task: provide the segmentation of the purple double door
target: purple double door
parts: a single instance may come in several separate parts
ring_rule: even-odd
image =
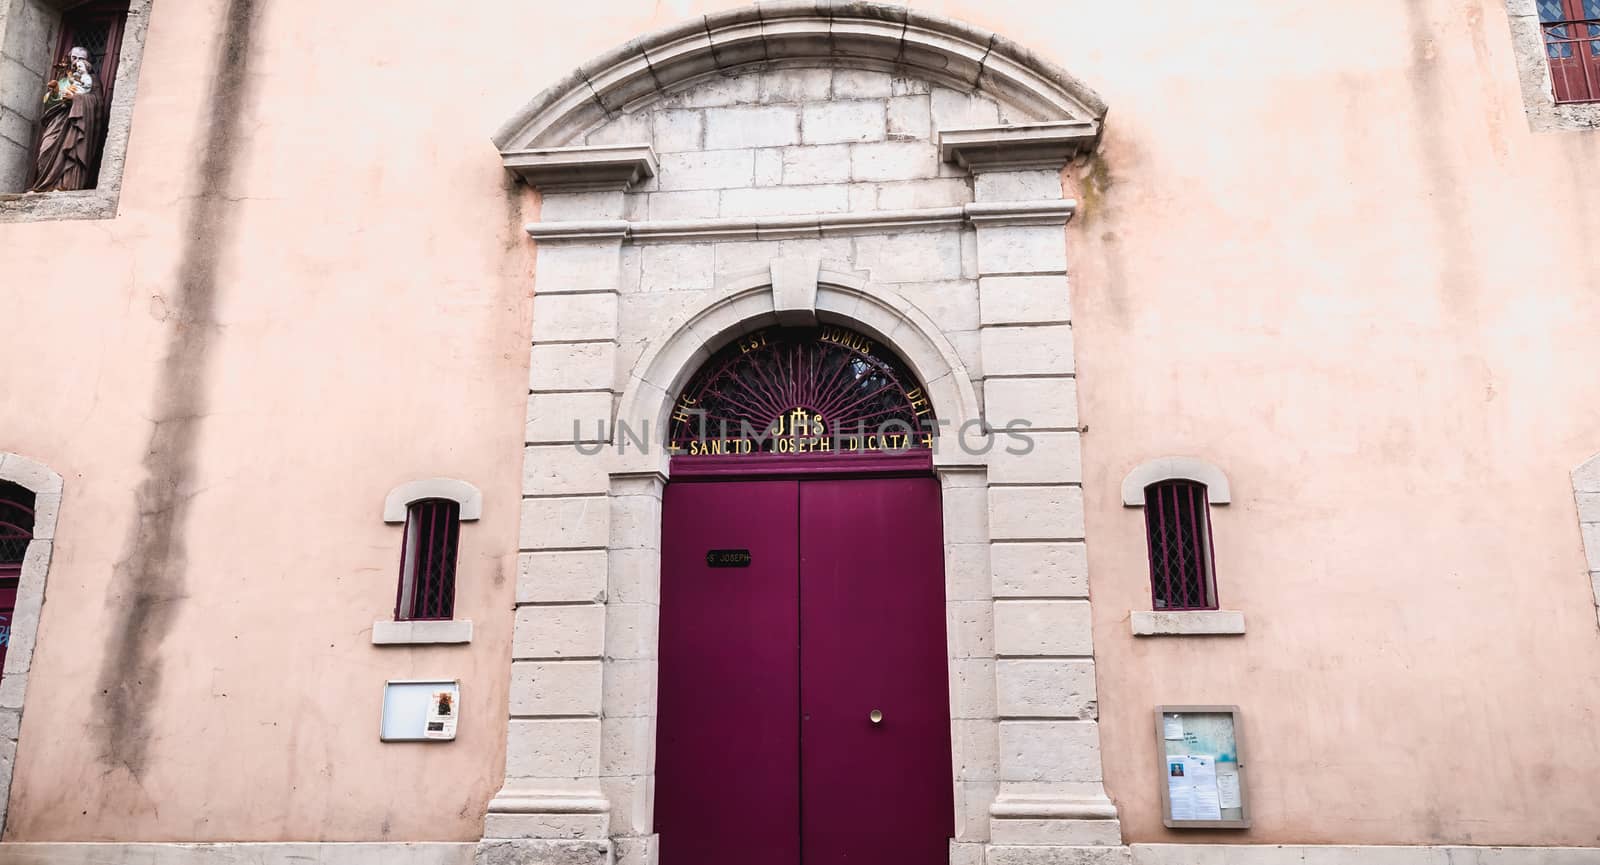
[[[663,865],[840,865],[853,862],[940,865],[947,862],[953,815],[939,486],[931,476],[868,479],[774,480],[670,484],[664,499],[655,815]]]

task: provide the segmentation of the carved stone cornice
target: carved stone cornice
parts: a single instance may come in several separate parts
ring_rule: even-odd
[[[625,239],[635,243],[770,240],[957,228],[966,225],[1000,226],[1065,224],[1075,212],[1076,201],[1069,199],[991,203],[977,202],[959,206],[849,213],[829,213],[800,216],[770,216],[728,217],[688,220],[620,220],[530,222],[524,229],[539,242]]]
[[[1098,120],[1069,120],[1062,121],[939,131],[940,158],[974,172],[990,170],[1061,169],[1076,156],[1093,150],[1100,136],[1101,126]]]
[[[647,144],[626,145],[534,148],[501,153],[506,168],[525,182],[545,193],[604,191],[626,191],[639,182],[654,175],[658,169],[654,150]]]

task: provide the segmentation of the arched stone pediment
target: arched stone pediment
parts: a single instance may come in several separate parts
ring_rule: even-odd
[[[1036,123],[1073,122],[1091,124],[1096,135],[1107,104],[1082,82],[1025,48],[992,32],[914,9],[879,3],[772,2],[710,14],[628,42],[578,69],[528,103],[500,128],[492,139],[504,153],[579,144],[581,136],[608,120],[689,88],[706,79],[774,65],[848,67],[887,71],[968,93],[984,94]]]

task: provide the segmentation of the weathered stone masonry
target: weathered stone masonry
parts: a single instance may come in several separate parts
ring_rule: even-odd
[[[498,136],[507,167],[543,192],[541,221],[528,227],[538,244],[521,549],[505,786],[490,804],[481,859],[653,863],[652,802],[660,502],[669,466],[662,451],[581,453],[610,436],[597,421],[616,419],[658,437],[673,395],[697,364],[734,334],[781,322],[829,321],[859,329],[895,348],[922,378],[941,419],[1031,420],[1037,448],[1028,456],[944,447],[935,460],[944,491],[947,619],[957,830],[953,863],[1125,860],[1115,809],[1101,789],[1064,229],[1074,204],[1062,199],[1060,168],[1096,143],[1104,106],[1088,89],[998,37],[897,7],[845,3],[820,16],[812,4],[762,4],[634,42],[545,93]]]

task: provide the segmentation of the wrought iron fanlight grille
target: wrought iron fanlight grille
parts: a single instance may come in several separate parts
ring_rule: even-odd
[[[715,354],[692,378],[676,400],[669,426],[669,444],[674,454],[692,456],[767,453],[826,454],[930,448],[937,431],[932,408],[920,383],[903,361],[865,335],[844,328],[825,326],[812,328],[769,328],[742,336]]]

